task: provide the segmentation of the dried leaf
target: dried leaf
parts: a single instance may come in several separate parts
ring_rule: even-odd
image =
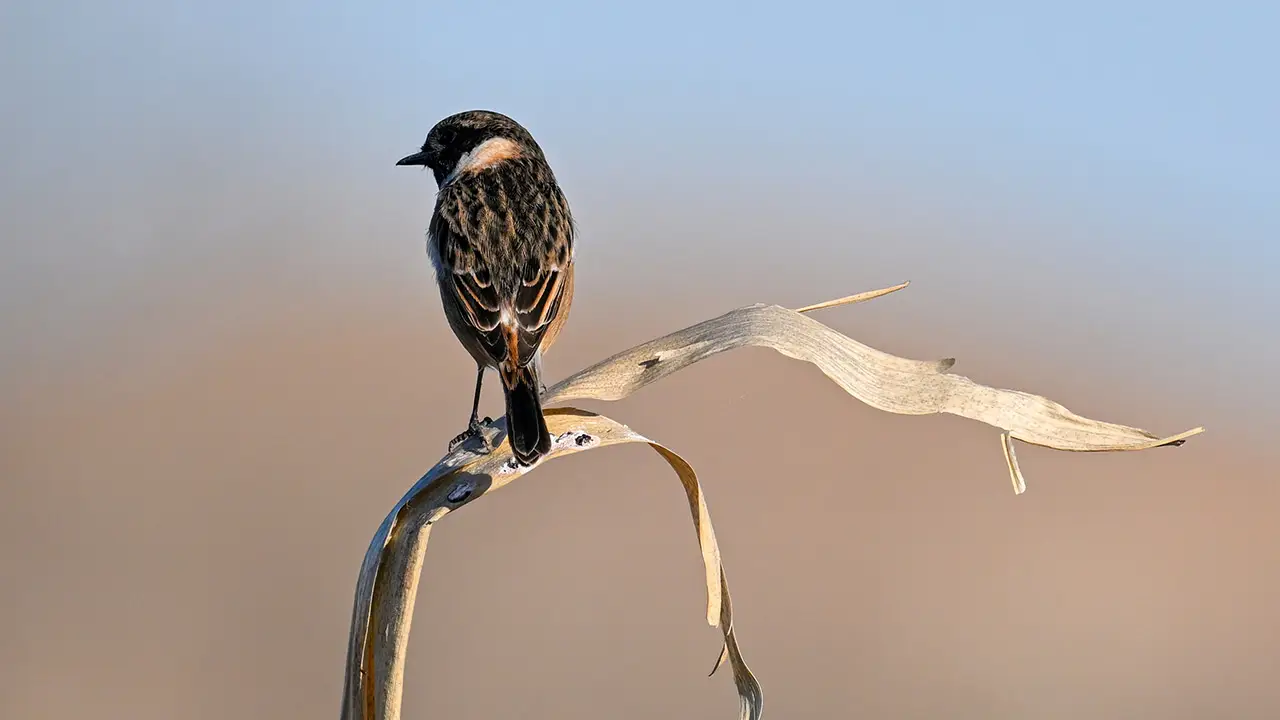
[[[486,441],[500,445],[488,454],[476,454],[476,441],[453,451],[413,486],[381,524],[368,549],[358,579],[350,638],[342,717],[346,720],[391,720],[399,718],[405,655],[417,584],[431,526],[448,513],[523,476],[533,469],[515,465],[500,421],[486,429]],[[707,622],[721,627],[742,705],[743,718],[759,718],[762,699],[761,689],[740,655],[732,629],[732,613],[718,546],[703,493],[693,468],[680,455],[606,417],[573,408],[547,409],[548,428],[556,439],[551,453],[534,467],[556,458],[595,448],[625,443],[645,443],[658,452],[677,474],[685,490],[703,558],[707,588]]]
[[[910,282],[904,282],[898,285],[876,290],[864,292],[832,300],[814,304],[797,309],[797,313],[806,313],[834,307],[865,302],[904,289],[909,286]]]
[[[1002,447],[1007,465],[1010,472],[1012,482],[1015,494],[1023,494],[1026,490],[1026,486],[1024,477],[1021,472],[1017,459],[1011,436],[1009,432],[1003,432],[1001,436]]]
[[[743,346],[769,347],[784,355],[812,363],[850,394],[872,407],[895,414],[918,415],[947,413],[979,421],[1000,429],[1017,440],[1060,450],[1087,452],[1139,450],[1166,445],[1179,445],[1189,437],[1204,431],[1200,427],[1165,439],[1138,428],[1084,418],[1043,396],[982,385],[950,371],[955,359],[925,361],[903,358],[866,346],[799,312],[777,306],[755,305],[735,310],[624,351],[571,376],[549,389],[544,404],[585,399],[617,401],[660,379],[711,356]],[[895,288],[850,297],[879,296]],[[827,307],[831,303],[822,303],[805,309]]]
[[[762,714],[763,702],[762,688],[744,661],[737,643],[736,634],[733,624],[731,599],[726,579],[722,568],[721,573],[721,582],[723,601],[721,613],[720,624],[725,640],[722,651],[709,675],[714,675],[727,659],[730,663],[740,702],[740,720],[759,720]]]
[[[801,313],[877,298],[907,286],[905,284],[813,305],[794,311],[777,306],[756,305],[739,309],[622,352],[557,383],[543,398],[544,405],[576,399],[617,400],[709,356],[744,346],[770,347],[789,357],[813,363],[848,393],[878,410],[909,415],[948,413],[982,422],[1002,430],[1001,442],[1016,493],[1026,490],[1014,451],[1013,439],[1061,450],[1088,452],[1134,450],[1181,444],[1203,427],[1163,439],[1141,429],[1084,418],[1043,397],[1024,392],[988,387],[949,372],[955,360],[923,361],[898,357],[863,345]],[[364,558],[355,595],[342,714],[343,720],[395,720],[399,718],[405,654],[419,574],[431,525],[449,512],[528,473],[512,461],[500,421],[484,431],[488,443],[502,442],[490,454],[476,454],[474,446],[456,449],[426,474],[383,521]],[[548,425],[558,439],[549,459],[596,447],[629,442],[646,442],[663,456],[683,481],[707,571],[707,621],[720,626],[725,641],[714,671],[727,659],[733,669],[743,720],[758,720],[762,706],[761,688],[741,657],[733,624],[730,597],[707,507],[694,471],[680,456],[605,417],[570,408],[547,410]]]

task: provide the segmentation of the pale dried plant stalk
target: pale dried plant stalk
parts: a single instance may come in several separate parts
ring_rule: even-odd
[[[1138,450],[1182,443],[1203,427],[1163,439],[1141,429],[1084,418],[1041,396],[989,387],[948,372],[955,360],[923,361],[901,358],[861,344],[801,313],[872,299],[905,288],[905,284],[813,305],[794,311],[776,306],[750,305],[627,350],[571,376],[548,390],[543,405],[572,400],[617,400],[707,357],[742,346],[770,347],[787,356],[811,362],[854,397],[871,406],[892,413],[914,415],[950,413],[1000,428],[1003,450],[1016,494],[1025,491],[1025,482],[1014,453],[1013,439],[1060,450],[1088,452]],[[369,546],[358,578],[349,640],[342,713],[343,720],[399,720],[410,623],[430,527],[446,514],[525,475],[531,470],[514,464],[501,419],[485,428],[485,439],[496,449],[484,454],[476,441],[454,450],[421,478],[385,518]],[[625,443],[648,443],[675,471],[685,490],[705,567],[708,624],[719,627],[725,643],[715,669],[728,660],[740,698],[740,719],[758,720],[762,709],[762,691],[738,649],[727,582],[705,499],[692,466],[673,451],[604,416],[572,408],[547,409],[547,423],[555,441],[552,452],[534,467],[559,457],[591,449]]]

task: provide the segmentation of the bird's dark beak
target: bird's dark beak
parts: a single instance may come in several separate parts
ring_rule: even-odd
[[[399,160],[396,164],[398,166],[426,166],[428,156],[425,151],[421,151],[405,157]]]

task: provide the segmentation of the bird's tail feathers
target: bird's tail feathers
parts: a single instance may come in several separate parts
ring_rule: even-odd
[[[504,363],[499,369],[504,391],[508,435],[513,454],[518,462],[526,466],[534,464],[540,457],[549,453],[551,449],[551,440],[541,406],[537,363],[532,363],[523,367],[512,368]]]

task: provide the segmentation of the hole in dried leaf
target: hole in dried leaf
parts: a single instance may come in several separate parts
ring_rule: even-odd
[[[470,480],[466,480],[461,482],[450,491],[447,496],[447,500],[452,503],[456,503],[461,502],[469,497],[474,489],[474,482]]]

